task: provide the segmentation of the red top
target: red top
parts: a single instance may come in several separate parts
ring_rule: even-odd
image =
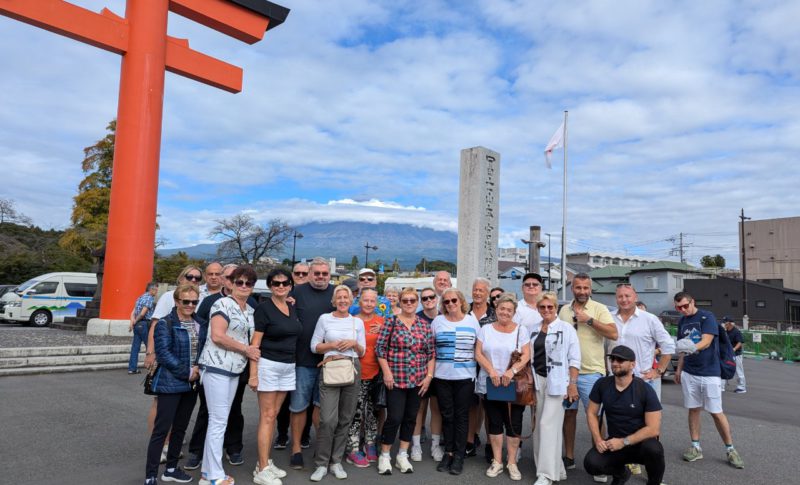
[[[366,347],[364,356],[360,358],[361,366],[361,380],[372,380],[380,371],[380,367],[376,357],[375,348],[380,331],[385,319],[377,314],[373,314],[372,318],[364,322],[366,342]]]

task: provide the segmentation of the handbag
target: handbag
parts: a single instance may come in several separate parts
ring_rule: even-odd
[[[388,406],[387,401],[387,390],[383,378],[383,374],[379,372],[372,380],[370,386],[370,395],[374,407],[379,408],[385,408]]]
[[[513,381],[515,385],[516,395],[514,402],[516,404],[525,406],[534,405],[536,401],[534,389],[534,380],[531,365],[525,365],[513,376]],[[519,349],[519,336],[520,328],[518,325],[517,334],[517,348],[512,352],[507,370],[522,360],[522,354]]]
[[[160,367],[158,363],[148,371],[143,380],[144,394],[154,396],[159,394],[153,390],[153,383],[154,377]]]
[[[354,384],[355,380],[356,368],[352,357],[336,356],[330,358],[323,362],[322,369],[322,376],[323,384],[330,387],[341,387]],[[355,325],[355,319],[351,316],[351,321],[353,324],[353,331],[354,339],[356,338]]]

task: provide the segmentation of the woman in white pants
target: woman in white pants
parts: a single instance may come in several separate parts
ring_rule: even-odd
[[[542,294],[537,304],[537,309],[543,320],[534,327],[531,339],[531,363],[533,369],[537,398],[535,410],[534,452],[537,474],[537,480],[534,485],[551,485],[554,481],[566,480],[566,470],[561,458],[562,444],[562,428],[564,416],[564,401],[574,402],[578,399],[577,378],[581,363],[581,354],[576,331],[571,325],[557,318],[558,302],[556,293],[547,292]]]
[[[233,286],[232,294],[216,301],[210,310],[210,329],[206,343],[198,363],[202,368],[202,381],[208,409],[208,427],[203,456],[201,485],[232,485],[234,481],[232,477],[226,475],[222,465],[222,452],[224,436],[231,406],[238,384],[240,375],[245,369],[249,360],[259,361],[260,355],[259,347],[249,345],[254,326],[254,308],[247,303],[258,277],[252,267],[244,265],[237,268],[230,276]]]

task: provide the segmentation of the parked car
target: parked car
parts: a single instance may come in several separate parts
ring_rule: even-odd
[[[665,325],[676,325],[678,321],[682,315],[679,311],[673,310],[666,310],[661,312],[658,316],[661,321]]]
[[[13,291],[13,290],[17,288],[17,285],[0,285],[0,322],[5,321],[4,314],[4,308],[6,304],[18,298],[16,296]]]
[[[60,322],[67,316],[75,316],[78,309],[85,307],[86,302],[91,300],[95,292],[97,284],[96,274],[91,273],[60,272],[45,274],[27,281],[19,286],[14,292],[20,298],[6,304],[3,310],[3,316],[6,320],[31,324],[38,327],[44,327],[55,321]]]

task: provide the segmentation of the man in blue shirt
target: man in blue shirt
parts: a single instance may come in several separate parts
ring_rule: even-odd
[[[147,336],[149,327],[149,323],[155,306],[155,296],[157,295],[158,285],[152,282],[147,285],[145,293],[136,300],[134,309],[131,314],[129,331],[134,333],[130,354],[128,368],[128,374],[139,374],[138,365],[138,356],[141,350],[141,345],[147,342]]]
[[[746,381],[743,368],[743,346],[744,340],[741,332],[736,326],[732,318],[725,316],[722,320],[730,342],[733,347],[736,366],[737,387],[734,392],[737,393],[746,393]]]
[[[719,326],[712,312],[696,309],[694,298],[688,292],[679,292],[674,297],[675,308],[683,315],[678,322],[678,342],[676,346],[679,358],[674,382],[681,385],[684,397],[684,405],[689,411],[689,428],[692,444],[683,455],[684,460],[691,462],[704,458],[700,444],[700,413],[703,408],[710,413],[726,448],[728,462],[736,468],[744,468],[743,460],[733,446],[729,423],[722,409],[720,360],[718,347]]]

